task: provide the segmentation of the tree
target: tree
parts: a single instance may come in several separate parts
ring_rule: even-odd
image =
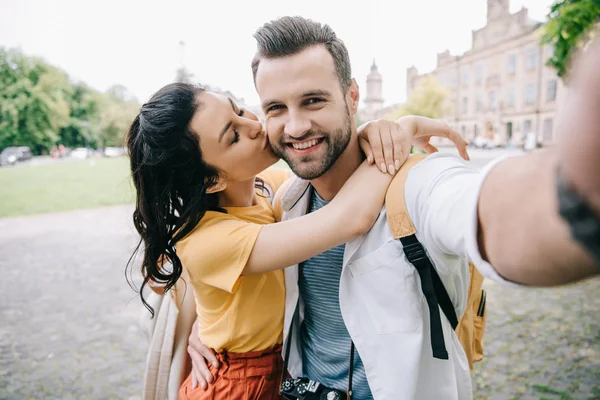
[[[596,25],[600,20],[600,0],[559,0],[552,6],[548,16],[548,20],[542,29],[541,44],[551,44],[554,48],[554,54],[548,61],[547,65],[556,69],[558,76],[564,80],[567,78],[570,63],[573,53],[591,38],[594,34]]]
[[[48,150],[54,145],[60,143],[68,147],[124,146],[123,139],[126,131],[140,107],[136,98],[123,85],[114,85],[105,93],[101,93],[80,82],[71,82],[66,73],[38,58],[25,56],[18,50],[6,50],[0,47],[0,149],[9,146],[30,146],[36,155]]]
[[[68,147],[96,147],[102,143],[102,133],[100,127],[101,114],[106,104],[106,100],[104,95],[88,86],[84,83],[79,82],[72,85],[67,94],[67,100],[69,104],[70,112],[70,118],[68,122],[60,131],[60,142]]]
[[[407,102],[389,114],[387,119],[396,119],[405,115],[418,115],[433,118],[440,118],[444,115],[445,107],[445,101],[449,93],[442,88],[436,78],[428,76],[420,80],[419,84],[410,95]]]
[[[106,103],[100,116],[100,123],[99,127],[101,134],[104,146],[116,146],[120,147],[125,145],[124,139],[128,129],[140,109],[140,106],[133,96],[129,95],[123,87],[119,85],[117,91],[114,87],[108,90],[106,96]]]
[[[0,147],[15,145],[23,145],[30,146],[34,152],[38,154],[52,146],[58,139],[58,131],[69,121],[69,107],[65,99],[65,94],[69,87],[68,77],[64,72],[52,66],[37,58],[26,57],[19,50],[6,50],[0,47]]]

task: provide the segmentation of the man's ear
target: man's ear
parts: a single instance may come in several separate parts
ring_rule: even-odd
[[[359,90],[358,84],[354,78],[352,78],[351,82],[346,94],[346,102],[349,108],[350,115],[354,116],[357,113],[360,99]]]

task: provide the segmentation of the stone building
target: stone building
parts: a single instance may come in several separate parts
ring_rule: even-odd
[[[358,110],[359,121],[364,122],[376,119],[386,118],[389,113],[398,107],[397,104],[384,107],[384,102],[382,86],[383,80],[381,73],[378,70],[375,60],[373,62],[370,72],[367,76],[366,83],[366,95],[363,101],[364,106]]]
[[[471,140],[480,135],[500,145],[521,145],[527,132],[534,132],[539,142],[552,145],[554,138],[555,117],[557,105],[565,90],[555,71],[545,65],[553,50],[550,46],[540,46],[537,31],[541,23],[530,19],[526,7],[511,15],[509,8],[509,0],[487,0],[487,23],[483,28],[472,31],[472,47],[462,55],[456,56],[445,51],[437,55],[437,65],[434,71],[421,75],[414,66],[407,69],[407,98],[423,77],[433,75],[448,90],[450,106],[443,118],[466,138]]]

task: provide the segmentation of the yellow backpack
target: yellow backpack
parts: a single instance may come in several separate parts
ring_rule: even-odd
[[[458,319],[453,305],[436,271],[415,234],[416,230],[408,214],[404,198],[405,181],[411,168],[425,157],[424,155],[413,155],[404,164],[394,178],[388,189],[386,196],[386,208],[388,224],[394,238],[402,242],[405,255],[417,270],[421,281],[421,286],[430,310],[430,321],[431,343],[434,357],[442,359],[449,359],[445,347],[439,309],[441,308],[455,330],[467,356],[471,371],[473,370],[473,363],[479,361],[483,358],[483,336],[485,328],[485,316],[486,294],[482,287],[483,277],[473,265],[469,262],[470,274],[470,280],[467,306],[462,318]]]

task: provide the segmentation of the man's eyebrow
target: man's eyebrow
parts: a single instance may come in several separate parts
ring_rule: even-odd
[[[314,96],[318,96],[329,97],[331,96],[331,93],[325,90],[319,89],[314,89],[316,90],[311,90],[302,94],[302,98]],[[262,103],[262,108],[265,109],[274,104],[279,103],[279,101],[274,99],[270,100],[267,100]]]
[[[304,93],[302,96],[303,97],[318,96],[322,96],[327,97],[331,95],[330,92],[326,91],[327,90],[315,89],[317,90],[312,90]]]
[[[219,136],[218,142],[220,143],[225,133],[228,131],[232,124],[232,121],[229,121],[224,127],[220,133]],[[236,110],[235,104],[231,98],[228,98],[229,101],[231,105],[233,111],[235,112]]]

